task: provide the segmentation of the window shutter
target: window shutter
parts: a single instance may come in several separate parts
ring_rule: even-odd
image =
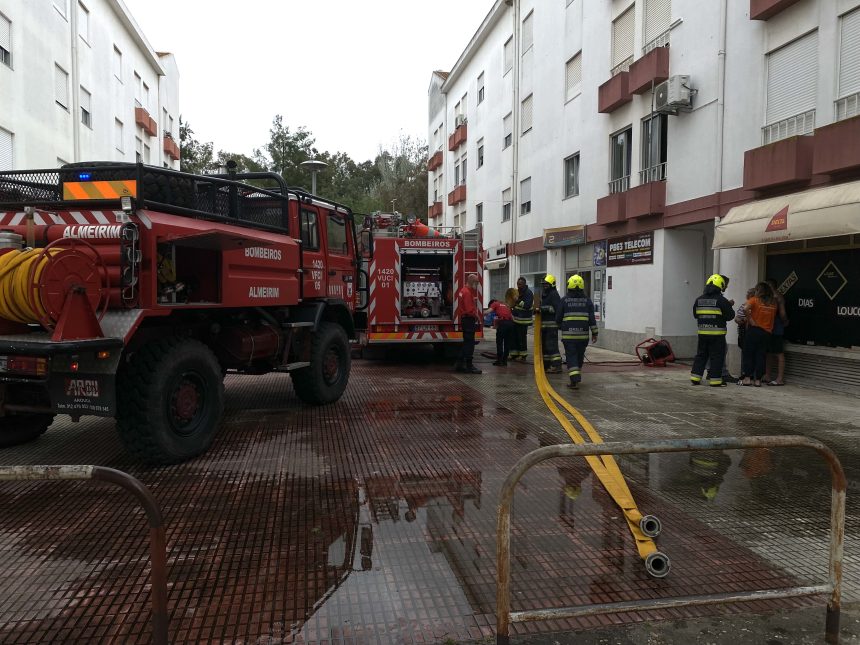
[[[0,171],[11,170],[13,169],[13,137],[12,133],[0,128]]]
[[[841,35],[839,81],[839,97],[843,97],[860,91],[860,7],[842,17],[841,24]]]
[[[512,134],[512,116],[513,115],[509,114],[504,117],[503,123],[504,133],[505,136]]]
[[[533,11],[523,20],[522,27],[522,51],[525,52],[533,45]]]
[[[521,182],[521,188],[520,203],[522,204],[531,201],[531,181],[529,177]]]
[[[533,96],[529,95],[522,103],[521,119],[522,123],[522,132],[524,133],[531,129],[533,124]]]
[[[122,79],[122,54],[118,48],[114,47],[114,74],[118,79]]]
[[[646,45],[654,40],[663,33],[668,30],[671,22],[671,0],[646,0],[645,9],[645,43]]]
[[[512,69],[513,61],[512,38],[505,43],[504,48],[504,68],[503,73],[507,73],[508,71]]]
[[[11,53],[11,23],[8,19],[1,15],[0,16],[0,48],[2,48]]]
[[[68,74],[58,66],[55,66],[55,96],[58,103],[64,107],[68,108]]]
[[[612,66],[615,67],[633,56],[634,25],[635,15],[633,5],[613,21],[612,42]]]
[[[115,119],[115,146],[120,152],[124,151],[123,140],[123,123],[117,119]]]
[[[787,45],[769,54],[767,58],[767,91],[766,124],[771,124],[814,109],[816,104],[817,56],[818,33],[814,32]]]
[[[80,104],[82,109],[88,112],[91,112],[91,94],[85,89],[81,86],[80,99]]]
[[[579,91],[582,78],[581,54],[578,54],[567,62],[566,67],[566,99],[569,100]]]

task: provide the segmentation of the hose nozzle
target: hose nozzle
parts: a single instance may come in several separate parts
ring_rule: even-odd
[[[655,551],[647,556],[645,560],[645,565],[647,573],[651,576],[657,578],[662,578],[668,575],[671,565],[668,556],[658,551]]]
[[[647,515],[642,517],[639,523],[639,527],[641,531],[646,537],[653,538],[657,537],[661,533],[662,527],[661,521],[655,516],[651,515]]]

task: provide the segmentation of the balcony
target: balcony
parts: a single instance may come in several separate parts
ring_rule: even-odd
[[[618,71],[607,81],[600,86],[598,90],[598,113],[610,113],[619,107],[631,101],[632,97],[629,91],[629,71]]]
[[[443,154],[441,150],[438,150],[432,155],[428,161],[427,168],[428,171],[433,171],[442,166],[443,160]]]
[[[745,190],[762,190],[782,185],[806,182],[811,178],[814,137],[801,135],[792,137],[746,151],[744,157],[744,179],[743,186]]]
[[[163,140],[163,150],[165,154],[174,160],[178,160],[180,157],[180,149],[178,144],[170,137],[165,136]]]
[[[466,184],[459,184],[453,191],[448,194],[448,205],[455,205],[462,202],[466,200]]]
[[[812,172],[817,175],[831,175],[860,170],[860,147],[857,143],[860,139],[860,115],[855,117],[839,121],[829,125],[816,129],[813,137],[814,145]]]
[[[632,64],[629,70],[628,89],[630,93],[642,94],[669,78],[669,48],[664,46],[652,49]]]
[[[797,3],[800,0],[750,0],[750,20],[767,20],[778,13],[791,6]]]
[[[597,224],[601,225],[605,225],[624,222],[626,218],[626,208],[627,196],[625,192],[617,192],[597,200]]]
[[[148,130],[149,126],[150,116],[148,112],[145,108],[141,107],[135,107],[135,121],[136,125],[141,127],[145,130]]]
[[[443,205],[441,201],[436,201],[428,207],[428,218],[435,218],[441,216],[443,212]]]
[[[453,133],[449,137],[449,151],[454,151],[462,144],[466,142],[467,138],[467,125],[463,123],[455,129]]]
[[[640,172],[640,184],[627,192],[626,209],[625,215],[627,219],[633,219],[655,215],[661,215],[665,212],[666,190],[666,164],[664,163]]]

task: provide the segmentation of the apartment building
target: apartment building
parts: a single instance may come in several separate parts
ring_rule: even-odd
[[[155,52],[121,0],[0,0],[0,170],[26,168],[50,168],[77,161],[133,161],[179,169],[179,115],[178,70],[173,54]]]
[[[729,297],[742,302],[747,287],[766,277],[777,279],[789,302],[795,369],[841,366],[840,378],[856,369],[860,358],[860,110],[860,0],[556,0],[498,0],[450,72],[433,72],[429,92],[429,221],[438,226],[482,227],[487,251],[487,298],[497,297],[522,274],[536,286],[547,271],[563,278],[579,272],[599,310],[602,346],[627,351],[648,335],[667,338],[681,357],[693,354],[697,333],[690,306],[712,271],[730,275]]]

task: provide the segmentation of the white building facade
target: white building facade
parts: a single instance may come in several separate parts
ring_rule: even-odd
[[[535,287],[548,271],[561,279],[579,272],[600,312],[600,345],[628,352],[644,337],[668,338],[680,357],[694,354],[697,333],[691,307],[711,272],[730,276],[728,296],[740,304],[748,287],[765,278],[777,279],[789,302],[795,326],[793,352],[844,361],[860,360],[860,339],[851,330],[853,305],[860,305],[860,205],[860,135],[860,0],[564,0],[498,0],[450,73],[433,72],[429,94],[429,223],[468,228],[481,224],[487,253],[486,298],[497,298],[523,274]],[[783,234],[763,235],[773,224],[755,211],[786,202],[790,223]],[[843,275],[856,271],[854,282],[833,299],[839,278],[824,291],[816,279],[832,262]],[[794,229],[802,213],[838,206],[851,212],[823,211],[810,230]],[[847,312],[844,333],[827,335],[817,331]],[[805,299],[822,303],[811,316],[798,303]]]
[[[173,54],[155,53],[121,0],[0,0],[0,170],[55,167],[78,161],[138,161],[164,167],[179,169],[179,74]]]

